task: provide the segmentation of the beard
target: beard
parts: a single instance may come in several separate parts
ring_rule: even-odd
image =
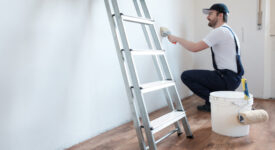
[[[209,20],[208,26],[213,27],[215,27],[218,21],[218,19],[216,18],[213,20]]]

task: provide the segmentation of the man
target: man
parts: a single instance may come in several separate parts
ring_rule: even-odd
[[[214,71],[206,70],[189,70],[182,73],[181,78],[184,84],[190,88],[195,94],[199,96],[205,100],[205,104],[197,107],[198,110],[203,111],[209,112],[211,111],[209,99],[210,92],[216,91],[235,90],[239,85],[241,81],[241,78],[244,73],[240,58],[240,53],[238,39],[237,37],[228,25],[226,24],[229,11],[225,4],[219,3],[213,5],[208,9],[203,9],[203,13],[208,14],[207,18],[209,22],[208,25],[214,29],[202,40],[198,42],[192,42],[175,36],[170,34],[168,37],[169,41],[173,43],[178,43],[188,50],[194,52],[198,52],[206,49],[211,47],[213,65],[215,70]]]

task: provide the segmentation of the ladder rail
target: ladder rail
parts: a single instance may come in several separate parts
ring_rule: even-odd
[[[157,63],[158,69],[157,69],[159,73],[160,74],[162,75],[162,79],[169,79],[173,80],[173,76],[172,78],[169,67],[165,57],[165,55],[161,56],[155,56],[155,59],[154,59]],[[156,48],[157,49],[163,49],[159,41],[160,41],[155,29],[155,25],[149,25],[149,27],[152,37],[153,37]],[[140,3],[145,16],[148,19],[152,19],[147,6],[145,0],[140,0]],[[136,9],[138,9],[138,15],[141,15],[141,12],[138,6],[137,0],[133,0],[135,3]],[[166,70],[168,71],[166,74],[164,70]],[[148,32],[147,32],[143,34],[148,34]],[[164,61],[162,61],[158,59],[162,59]],[[170,97],[170,98],[172,97],[168,96],[166,97]],[[170,92],[168,91],[167,91],[168,93]],[[166,95],[168,95],[167,93]]]
[[[188,122],[187,115],[185,115],[185,116],[182,120],[182,122],[184,129],[185,132],[187,137],[189,138],[193,138],[193,133],[192,135],[191,129]],[[176,101],[179,110],[184,111],[185,111],[181,101]],[[177,88],[176,87],[175,85],[174,87],[173,87],[176,93],[177,98],[180,99]]]
[[[157,56],[152,56],[153,61],[155,68],[156,68],[159,79],[165,80],[165,77],[164,72],[161,68],[161,63]],[[168,106],[171,111],[175,110],[174,106],[173,105],[171,99],[172,101],[171,93],[170,95],[169,90],[165,89],[164,92]],[[152,41],[149,36],[149,34],[147,30],[145,25],[143,24],[141,24],[141,25],[144,35],[145,36],[148,47],[151,49],[153,48],[152,45]],[[143,17],[142,13],[138,4],[137,0],[133,0],[137,15],[140,17]],[[180,132],[181,132],[178,124],[177,127],[178,127]],[[149,16],[144,16],[147,17]],[[149,19],[151,19],[150,17]]]
[[[149,118],[148,113],[145,107],[145,103],[143,99],[143,96],[140,90],[140,89],[136,72],[134,68],[135,68],[134,64],[133,63],[132,57],[129,46],[125,31],[124,29],[124,25],[122,21],[121,14],[120,14],[118,5],[116,0],[112,0],[112,5],[114,9],[115,16],[118,26],[120,34],[121,40],[122,38],[122,43],[125,55],[129,57],[126,57],[127,64],[130,71],[130,75],[133,80],[132,80],[136,98],[137,102],[142,113],[141,112],[142,119],[144,126],[146,132],[145,133],[147,137],[148,142],[150,149],[155,150],[157,149],[155,143],[155,139],[153,135],[150,131],[150,122]]]
[[[121,70],[123,77],[125,87],[128,99],[129,105],[130,103],[131,113],[132,119],[134,124],[139,141],[140,148],[141,148],[144,150],[146,149],[146,144],[144,141],[144,139],[141,128],[140,129],[141,124],[139,120],[139,115],[138,117],[136,105],[134,102],[134,98],[130,87],[128,86],[130,85],[129,78],[127,72],[125,68],[125,64],[122,57],[120,49],[120,44],[119,40],[117,36],[117,31],[115,27],[116,26],[112,16],[111,9],[110,5],[109,0],[105,0],[105,4],[109,21],[110,23],[112,33],[115,45],[117,50],[117,54],[119,61]],[[130,88],[127,88],[128,87]]]
[[[157,56],[152,56],[154,65],[158,73],[159,77],[159,79],[160,79],[164,80],[165,78],[165,74],[164,76],[163,70],[162,72],[160,65],[161,67],[161,62],[159,61]],[[150,49],[154,49],[153,48],[152,44],[153,42],[150,37],[145,25],[143,24],[141,24],[144,35],[146,39],[147,44]],[[138,16],[141,17],[142,17],[142,13],[139,7],[137,0],[133,0],[136,11]]]
[[[157,71],[157,72],[159,79],[165,80],[166,79],[164,73],[164,71],[160,68],[162,68],[161,65],[162,65],[159,59],[158,60],[158,56],[152,56],[154,65]],[[141,24],[144,34],[145,38],[146,36],[146,41],[149,48],[151,49],[153,48],[152,45],[152,41],[149,36],[149,34],[144,24]],[[167,89],[164,90],[166,99],[168,106],[170,109],[171,110],[175,110],[175,109],[171,101],[172,99],[171,95]],[[137,0],[133,0],[136,11],[138,16],[141,17],[142,17],[142,13],[138,4]],[[148,19],[147,17],[149,16],[144,16]],[[149,19],[151,19],[150,17]]]
[[[158,38],[156,30],[155,25],[149,25],[149,28],[152,34],[156,48],[157,49],[163,49],[161,45],[159,37]],[[167,71],[164,71],[165,77],[167,79],[172,79],[173,81],[173,76],[172,78],[170,71],[168,70],[170,70],[167,62],[165,56],[159,56],[159,58],[163,61],[159,61],[163,63],[162,64],[163,70],[165,70]],[[147,6],[145,0],[140,0],[141,5],[145,16],[146,18],[151,19],[151,15],[150,14]]]
[[[159,56],[160,60],[161,59],[163,70],[166,70],[165,75],[167,79],[173,79],[171,80],[175,81],[172,76],[170,70],[167,60],[167,59],[165,55]],[[159,39],[158,38],[157,33],[156,35],[156,30],[154,25],[151,25],[149,26],[153,36],[154,36],[156,47],[158,49],[163,49]],[[145,0],[140,0],[141,5],[146,18],[151,19],[151,17],[147,6]],[[174,101],[177,103],[177,109],[180,110],[184,111],[184,109],[181,103],[181,100],[177,90],[177,86],[175,84],[175,95],[178,100]],[[171,91],[172,90],[168,89],[170,92],[168,93],[171,93]]]
[[[165,79],[163,71],[161,69],[160,65],[161,65],[158,59],[157,60],[157,56],[152,56],[154,65],[156,69],[159,76],[159,80],[160,79],[164,80]],[[146,40],[147,44],[149,48],[149,49],[153,49],[153,45],[152,44],[153,42],[150,37],[146,27],[144,24],[141,24],[142,29]],[[142,17],[142,14],[138,4],[137,0],[133,0],[137,15],[140,17]]]
[[[159,72],[161,73],[163,79],[170,79],[174,81],[174,80],[171,74],[170,69],[168,65],[167,59],[166,59],[165,55],[161,55],[163,56],[155,56],[155,58],[154,60],[156,61],[159,68],[158,71]],[[161,44],[160,41],[159,36],[158,38],[156,31],[154,23],[153,25],[149,25],[149,28],[152,36],[154,40],[155,45],[157,49],[163,49]],[[172,110],[176,110],[175,109],[173,105],[173,101],[171,88],[167,88],[163,91],[165,92],[166,100],[170,109]],[[147,19],[152,19],[150,14],[146,3],[145,0],[140,0],[140,3],[144,14]],[[177,110],[184,110],[182,107],[181,109],[182,105],[177,101],[181,101],[181,99],[179,97],[178,92],[176,92],[177,98],[179,99],[175,100],[176,104]],[[182,132],[178,122],[176,122],[175,125],[176,128],[178,128],[178,134],[181,134]],[[176,88],[176,83],[175,86]],[[137,0],[133,0],[135,1]]]
[[[147,44],[149,48],[149,49],[153,49],[152,43],[148,33],[145,25],[143,24],[141,24],[142,29],[146,40]],[[139,17],[142,17],[141,11],[140,11],[137,0],[133,0],[134,5],[136,12]]]

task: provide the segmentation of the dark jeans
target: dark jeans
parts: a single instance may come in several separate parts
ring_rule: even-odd
[[[209,99],[210,93],[216,91],[234,91],[239,86],[241,81],[241,77],[236,74],[235,72],[228,70],[224,69],[226,70],[217,70],[213,71],[205,70],[189,70],[182,73],[181,78],[181,79],[186,86],[194,93],[205,100],[207,105],[209,105],[210,104]]]

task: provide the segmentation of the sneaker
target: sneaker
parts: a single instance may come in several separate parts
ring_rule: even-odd
[[[210,105],[205,105],[207,104],[203,105],[197,106],[197,109],[200,111],[211,112],[211,108]]]

